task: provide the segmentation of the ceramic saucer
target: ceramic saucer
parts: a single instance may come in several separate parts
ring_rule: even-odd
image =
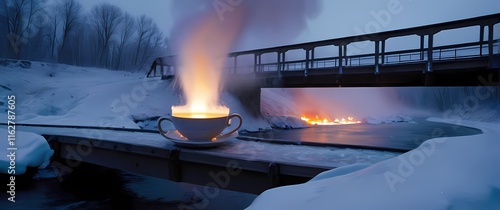
[[[222,138],[217,138],[216,136],[216,140],[212,141],[190,141],[186,138],[181,135],[177,130],[171,130],[166,133],[166,137],[170,140],[176,145],[181,147],[198,148],[205,148],[214,147],[219,145],[229,140],[238,136],[238,132],[234,132],[234,133],[226,137]]]

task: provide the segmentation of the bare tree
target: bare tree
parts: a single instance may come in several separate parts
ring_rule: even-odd
[[[134,34],[135,24],[135,20],[132,16],[125,12],[121,26],[120,35],[120,37],[118,49],[118,60],[115,66],[115,69],[119,69],[123,67],[122,62],[123,52],[126,46],[129,42],[131,38]]]
[[[52,8],[51,6],[51,12],[49,16],[50,16],[50,22],[49,26],[51,31],[49,33],[49,44],[51,59],[53,61],[55,60],[57,45],[58,47],[58,42],[57,38],[59,25],[61,21],[60,20],[59,14],[57,11],[57,6],[53,6]]]
[[[97,51],[98,61],[99,65],[104,66],[108,63],[109,59],[109,55],[110,43],[115,34],[117,29],[119,25],[122,20],[122,12],[120,8],[116,6],[104,3],[94,7],[92,11],[92,15],[94,23],[94,28],[97,34],[98,52]]]
[[[153,29],[153,27],[154,23],[152,19],[144,15],[143,15],[138,18],[137,23],[137,43],[135,53],[134,65],[137,65],[139,61],[141,53],[141,50],[146,41],[147,38]]]
[[[74,0],[61,0],[58,4],[58,11],[60,14],[62,18],[62,24],[61,44],[59,50],[59,52],[63,52],[65,49],[65,45],[69,35],[75,28],[76,24],[77,25],[83,10],[81,5],[78,1]],[[63,53],[59,53],[58,60],[58,62],[61,62]]]
[[[7,34],[7,28],[8,24],[7,20],[6,9],[5,2],[1,2],[3,3],[0,3],[0,34]],[[1,38],[0,41],[0,49],[6,49],[8,48],[7,41],[6,39]],[[0,57],[2,57],[7,56],[6,51],[8,50],[1,50],[0,53]]]
[[[45,4],[47,0],[29,0],[26,25],[25,30],[22,34],[26,36],[26,42],[24,42],[26,49],[27,47],[27,51],[26,58],[31,59],[35,51],[32,50],[32,45],[36,45],[33,47],[39,47],[41,43],[38,43],[32,39],[35,35],[41,33],[37,33],[45,26],[45,19],[46,15]]]
[[[0,34],[7,34],[0,41],[0,56],[19,58],[49,60],[84,66],[98,66],[117,69],[129,69],[133,67],[141,67],[153,57],[161,55],[165,49],[166,38],[152,19],[144,15],[136,18],[124,12],[118,7],[105,3],[93,7],[89,13],[83,14],[82,7],[78,0],[49,0],[55,2],[53,7],[45,7],[47,0],[1,0],[0,5]]]
[[[155,23],[153,23],[152,31],[148,34],[147,41],[142,50],[142,58],[140,64],[140,66],[144,65],[145,61],[146,62],[161,49],[164,48],[164,36]]]
[[[94,26],[88,21],[82,21],[82,24],[77,25],[75,29],[74,41],[71,42],[73,46],[71,47],[73,51],[73,62],[78,65],[85,66],[94,66],[98,63],[94,60],[96,59],[95,53],[97,48],[96,40],[94,36]]]
[[[32,32],[34,20],[35,21],[43,11],[43,6],[46,0],[3,0],[3,8],[4,10],[2,19],[7,23],[7,36],[9,44],[9,50],[13,58],[19,58],[21,49],[23,44],[28,45],[28,41]]]

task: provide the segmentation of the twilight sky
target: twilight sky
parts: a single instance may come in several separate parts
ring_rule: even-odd
[[[245,48],[269,47],[269,45],[281,45],[327,39],[369,32],[377,32],[423,25],[491,14],[500,13],[500,0],[495,0],[321,0],[319,12],[316,16],[308,20],[308,28],[302,31],[300,35],[291,40],[285,40],[281,43],[254,43],[245,45]],[[226,0],[111,0],[86,0],[81,2],[87,12],[94,5],[103,2],[107,2],[119,6],[133,15],[138,16],[142,14],[146,14],[156,20],[160,28],[164,30],[166,34],[170,34],[170,29],[176,24],[175,16],[188,15],[194,11],[187,9],[183,10],[173,9],[174,1],[183,1],[184,8],[195,5],[197,1],[219,1],[226,2]],[[451,35],[456,39],[474,39],[479,35],[469,31],[465,33],[458,33]],[[381,14],[389,11],[390,17],[382,22],[376,18],[374,14]],[[437,44],[441,40],[446,43],[451,38],[444,34],[436,38]],[[495,26],[495,37],[499,38],[500,26]],[[374,24],[379,26],[378,28],[370,27]]]

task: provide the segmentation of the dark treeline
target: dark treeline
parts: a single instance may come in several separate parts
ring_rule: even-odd
[[[2,0],[0,4],[0,57],[4,58],[63,63],[73,65],[102,67],[110,69],[133,70],[139,69],[151,62],[154,58],[165,54],[167,49],[167,39],[152,19],[146,16],[134,17],[116,6],[104,3],[95,6],[88,12],[84,12],[79,0]]]

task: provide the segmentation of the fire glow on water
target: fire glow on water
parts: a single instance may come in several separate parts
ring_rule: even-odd
[[[327,118],[324,118],[320,119],[316,114],[315,118],[311,118],[304,116],[301,117],[301,119],[309,124],[314,125],[336,125],[355,124],[359,124],[363,122],[355,120],[354,119],[353,117],[342,118],[339,120],[340,119],[335,119],[332,121]]]

